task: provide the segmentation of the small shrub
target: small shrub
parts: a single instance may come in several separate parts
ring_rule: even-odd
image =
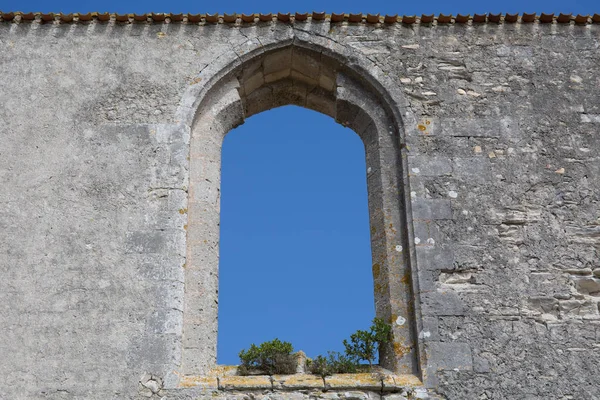
[[[239,375],[248,375],[254,370],[270,375],[277,374],[292,374],[296,372],[296,357],[293,353],[293,346],[288,342],[282,342],[277,338],[269,342],[265,342],[258,346],[252,343],[249,349],[240,351],[239,356],[241,363],[238,369]]]
[[[354,373],[357,369],[357,362],[349,357],[338,352],[334,352],[328,351],[328,357],[320,355],[310,362],[309,371],[313,374],[321,376],[322,378],[337,373]]]
[[[346,356],[357,361],[364,360],[368,362],[371,369],[376,356],[376,352],[382,345],[387,343],[390,341],[391,333],[391,326],[379,318],[375,318],[372,325],[368,331],[358,330],[350,336],[350,341],[346,340],[343,341],[346,351],[345,349]]]

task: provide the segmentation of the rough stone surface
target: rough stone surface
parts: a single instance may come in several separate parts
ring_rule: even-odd
[[[0,273],[0,399],[106,399],[110,398],[225,399],[400,399],[405,398],[490,399],[600,398],[597,373],[600,368],[600,157],[600,25],[563,24],[367,25],[324,21],[299,23],[264,22],[237,26],[218,24],[18,23],[0,22],[0,62],[4,76],[0,90]],[[406,324],[394,326],[394,345],[381,356],[388,369],[422,378],[423,386],[392,394],[368,388],[330,390],[274,391],[267,382],[259,388],[222,387],[208,372],[215,364],[220,146],[223,136],[246,117],[283,104],[296,104],[323,112],[355,130],[365,143],[377,314]],[[192,387],[180,386],[184,376],[197,376]]]

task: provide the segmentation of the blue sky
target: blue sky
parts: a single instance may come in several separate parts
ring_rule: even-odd
[[[341,350],[341,340],[357,329],[368,326],[374,312],[364,150],[362,142],[354,132],[337,124],[331,117],[294,106],[287,106],[256,115],[226,136],[223,149],[221,223],[220,306],[218,359],[220,363],[236,363],[239,350],[245,346],[278,337],[311,355],[328,350]]]
[[[304,0],[291,1],[287,0],[251,1],[239,1],[227,0],[204,2],[200,1],[152,0],[143,1],[89,0],[52,1],[14,0],[0,0],[0,10],[9,11],[74,12],[105,11],[127,13],[162,12],[221,13],[283,12],[310,11],[379,13],[384,14],[404,14],[408,15],[426,13],[461,13],[466,14],[496,12],[520,12],[559,12],[588,14],[600,13],[600,6],[598,0],[570,0],[522,1],[516,0],[494,1],[451,1],[437,0],[415,1],[366,0],[330,1]]]
[[[330,350],[342,350],[341,341],[354,331],[368,327],[374,312],[364,153],[362,143],[353,132],[338,125],[328,117],[309,110],[288,106],[253,116],[226,137],[223,150],[219,336],[218,363],[236,365],[238,352],[251,344],[276,338],[288,341],[311,356]],[[457,13],[468,14],[494,12],[555,12],[590,14],[600,13],[600,4],[596,1],[453,1],[393,2],[388,0],[348,1],[218,1],[204,3],[196,1],[54,1],[0,0],[0,11],[78,12],[103,11],[126,13],[162,12],[231,13],[316,11],[390,14]]]

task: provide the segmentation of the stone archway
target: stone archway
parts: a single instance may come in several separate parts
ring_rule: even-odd
[[[354,130],[364,142],[366,153],[367,177],[376,315],[393,323],[394,344],[382,352],[380,362],[386,368],[400,374],[420,374],[418,345],[415,333],[418,328],[418,303],[412,293],[418,293],[416,275],[412,273],[413,257],[409,239],[412,235],[405,160],[403,156],[401,108],[383,88],[383,84],[363,67],[353,63],[350,58],[313,43],[296,42],[281,42],[234,59],[228,64],[220,60],[206,76],[206,82],[184,101],[180,115],[191,124],[190,161],[190,181],[188,202],[187,257],[185,276],[185,301],[181,374],[186,375],[205,375],[216,366],[218,287],[218,266],[221,146],[225,135],[233,128],[243,123],[246,117],[280,106],[291,104],[308,108],[329,115],[341,124]]]

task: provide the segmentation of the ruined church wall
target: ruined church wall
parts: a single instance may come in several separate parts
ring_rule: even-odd
[[[267,22],[236,26],[224,24],[0,23],[0,69],[2,73],[0,119],[0,305],[0,399],[134,398],[143,395],[139,382],[152,374],[170,388],[159,393],[168,398],[187,398],[177,390],[177,366],[181,364],[190,138],[192,121],[185,118],[206,80],[198,77],[217,74],[224,60],[244,61],[244,55],[270,43],[296,40],[336,49],[349,65],[360,61],[372,66],[373,76],[392,83],[385,88],[404,100],[402,133],[413,233],[407,251],[414,255],[416,317],[425,385],[448,399],[479,398],[600,398],[597,375],[600,365],[600,217],[598,203],[600,199],[600,69],[600,27],[550,24],[382,25],[309,21],[302,23]],[[196,396],[228,396],[216,389],[196,392]],[[364,390],[361,395],[376,398],[381,393]]]

